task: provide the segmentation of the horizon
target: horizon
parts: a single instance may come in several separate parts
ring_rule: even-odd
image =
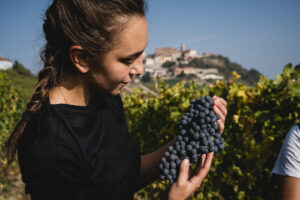
[[[218,0],[207,2],[191,0],[187,3],[179,0],[169,0],[163,1],[153,0],[148,2],[148,10],[146,14],[149,26],[149,39],[145,54],[153,54],[155,48],[172,47],[180,50],[180,45],[184,43],[187,49],[195,49],[199,55],[209,52],[226,57],[232,62],[238,63],[244,68],[248,70],[252,68],[258,71],[269,78],[274,79],[277,74],[281,73],[284,66],[289,63],[295,65],[300,64],[300,41],[299,37],[300,33],[300,1],[294,0],[283,1],[277,0],[256,0],[245,2],[234,0],[223,2]],[[0,27],[2,27],[0,42],[0,55],[13,61],[17,60],[35,74],[39,71],[42,65],[39,54],[45,42],[42,30],[43,16],[46,9],[50,2],[49,0],[29,0],[25,2],[20,2],[16,0],[12,0],[8,2],[0,2]]]

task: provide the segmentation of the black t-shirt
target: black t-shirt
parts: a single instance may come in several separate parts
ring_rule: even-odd
[[[89,200],[112,199],[132,199],[134,193],[137,189],[137,184],[140,165],[140,153],[138,148],[129,134],[127,125],[124,118],[122,101],[120,96],[110,96],[98,95],[86,106],[78,106],[62,104],[46,104],[42,108],[28,123],[18,145],[18,156],[22,179],[26,185],[25,192],[31,195],[32,200]]]

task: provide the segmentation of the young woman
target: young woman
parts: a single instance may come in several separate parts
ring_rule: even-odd
[[[272,171],[276,180],[276,184],[278,185],[278,199],[283,200],[296,200],[300,199],[300,141],[300,124],[290,129],[285,138],[284,142],[282,146],[274,167]]]
[[[131,81],[133,76],[143,73],[142,54],[147,44],[148,36],[147,24],[145,16],[145,5],[143,0],[54,0],[47,11],[43,27],[47,43],[42,56],[44,67],[39,74],[39,79],[23,117],[11,135],[7,143],[8,161],[12,161],[17,149],[22,178],[26,185],[26,193],[30,194],[32,199],[54,200],[65,199],[79,200],[108,199],[132,199],[134,192],[158,178],[159,174],[158,165],[162,156],[172,142],[152,153],[141,156],[137,147],[128,133],[128,129],[124,118],[122,101],[119,94],[121,90]],[[203,157],[197,174],[189,178],[189,163],[187,159],[182,162],[178,180],[171,187],[168,194],[168,199],[186,199],[198,188],[209,170],[213,155],[212,153]],[[221,117],[218,123],[222,134],[227,111],[224,99],[214,97],[214,109]]]

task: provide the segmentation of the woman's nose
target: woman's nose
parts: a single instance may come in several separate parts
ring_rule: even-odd
[[[141,57],[137,59],[135,65],[131,68],[130,73],[130,74],[135,75],[139,75],[143,74],[144,68],[142,60],[142,57]]]

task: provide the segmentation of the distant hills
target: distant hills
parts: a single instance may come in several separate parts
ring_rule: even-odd
[[[191,60],[188,64],[181,64],[180,67],[190,66],[193,67],[206,69],[213,68],[217,68],[219,72],[223,74],[226,81],[233,77],[232,76],[232,71],[236,71],[237,73],[241,75],[241,81],[245,82],[247,84],[254,85],[258,80],[260,75],[262,75],[261,73],[254,69],[252,69],[248,70],[242,67],[241,65],[234,62],[231,62],[228,58],[221,55],[214,55],[210,56],[201,58],[195,58]]]

